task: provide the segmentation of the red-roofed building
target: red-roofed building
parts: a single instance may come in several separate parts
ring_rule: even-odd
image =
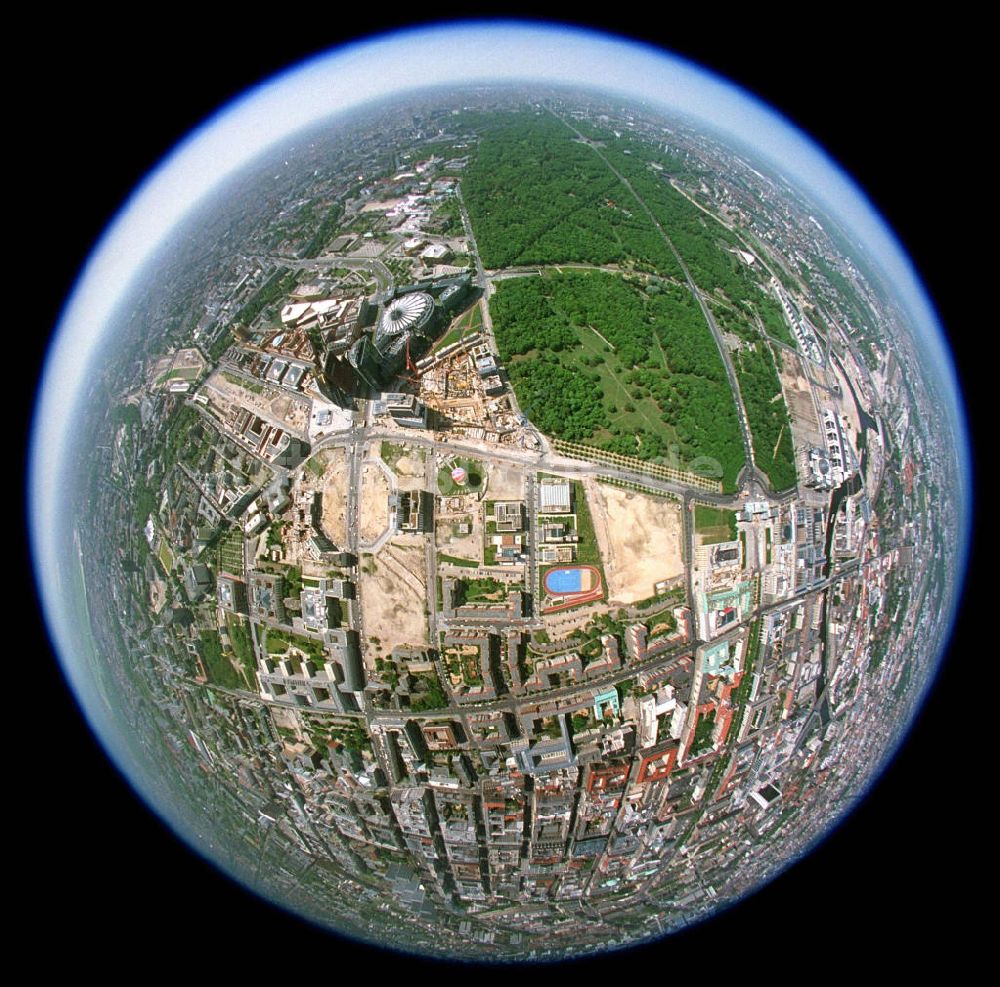
[[[675,766],[678,750],[677,745],[672,745],[666,749],[654,752],[649,754],[640,761],[638,775],[636,781],[640,784],[659,780],[668,776]]]
[[[627,781],[630,769],[628,764],[603,768],[596,768],[591,771],[586,790],[591,794],[602,794],[606,792],[623,788]]]

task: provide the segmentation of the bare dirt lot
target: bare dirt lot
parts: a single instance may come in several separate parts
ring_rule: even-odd
[[[782,352],[780,362],[780,382],[791,419],[795,444],[817,444],[821,439],[821,435],[809,382],[801,370],[798,357],[786,352]]]
[[[273,705],[269,710],[273,721],[277,727],[293,731],[300,740],[303,736],[301,719],[295,710],[281,708]]]
[[[279,395],[270,402],[269,409],[273,416],[283,422],[291,430],[304,433],[308,423],[309,405],[297,399],[293,399],[287,395]]]
[[[204,369],[205,363],[205,359],[197,348],[185,348],[177,351],[174,357],[173,364],[173,370],[185,370],[190,369],[199,372]]]
[[[398,489],[405,490],[415,490],[424,488],[425,466],[422,450],[410,448],[400,455],[396,456],[382,457],[397,478]]]
[[[159,614],[166,602],[166,583],[158,579],[150,582],[149,587],[149,597],[151,608],[154,614]]]
[[[245,378],[226,370],[219,370],[208,377],[200,391],[218,411],[223,419],[229,414],[233,405],[248,409],[263,419],[278,427],[304,438],[308,424],[310,404],[302,397],[276,393],[276,389],[264,383]]]
[[[489,466],[487,492],[486,496],[491,500],[524,500],[524,472],[502,463],[494,463]]]
[[[401,645],[424,646],[428,644],[427,607],[427,593],[425,571],[424,535],[400,535],[388,542],[376,557],[362,559],[358,596],[361,601],[365,637],[379,638],[382,654],[387,654],[395,647]]]
[[[373,543],[386,528],[389,520],[388,507],[389,483],[382,468],[368,459],[364,464],[361,471],[360,496],[360,539],[363,544]]]
[[[588,494],[596,533],[608,582],[608,598],[611,603],[630,603],[653,596],[655,582],[680,575],[685,571],[681,552],[682,526],[681,506],[675,501],[634,492],[599,483],[589,483]]]
[[[455,557],[481,562],[483,556],[482,525],[478,512],[473,512],[440,518],[435,523],[436,544],[439,552]],[[458,533],[458,528],[462,523],[468,524],[472,530],[467,534]]]
[[[348,472],[345,467],[346,459],[346,451],[342,449],[329,449],[323,453],[326,468],[321,481],[322,497],[322,528],[329,539],[338,547],[346,543],[346,517]]]

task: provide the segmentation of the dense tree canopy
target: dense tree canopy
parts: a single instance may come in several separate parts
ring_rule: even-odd
[[[733,399],[717,346],[688,288],[668,282],[631,280],[601,272],[567,272],[545,277],[530,276],[501,282],[490,303],[497,343],[523,410],[542,431],[567,440],[586,441],[605,449],[649,460],[670,456],[680,466],[703,456],[719,462],[725,486],[732,487],[743,462],[742,443]]]
[[[752,437],[755,463],[766,474],[775,490],[787,489],[796,483],[796,473],[790,420],[782,393],[773,355],[767,343],[760,341],[734,353],[734,363]]]
[[[592,150],[578,141],[563,123],[548,115],[499,118],[483,132],[474,160],[463,176],[462,189],[485,268],[573,262],[598,264],[631,263],[663,273],[679,274],[675,259],[634,198]]]
[[[664,176],[649,167],[650,154],[640,144],[629,148],[612,145],[601,150],[606,159],[629,183],[662,227],[685,262],[695,282],[707,293],[721,291],[733,301],[754,294],[765,272],[748,266],[741,261],[735,251],[743,246],[736,235],[711,217],[674,188]]]
[[[670,184],[670,174],[690,174],[687,163],[658,148],[583,126],[582,134],[602,143],[589,147],[562,120],[538,110],[470,120],[481,141],[461,184],[484,265],[489,268],[571,263],[616,264],[630,271],[627,275],[572,271],[503,281],[491,301],[497,342],[524,410],[547,433],[650,460],[668,456],[681,466],[697,458],[717,461],[727,488],[732,488],[744,459],[734,400],[717,346],[663,232],[683,259],[695,283],[709,296],[720,326],[745,343],[733,359],[753,439],[756,462],[778,490],[794,483],[795,473],[789,419],[766,334],[787,345],[795,344],[762,264],[746,264],[742,240]]]
[[[790,419],[780,383],[772,347],[759,327],[753,324],[744,309],[713,302],[711,308],[716,322],[725,332],[736,337],[739,342],[731,355],[751,434],[755,463],[769,478],[774,489],[783,490],[795,484],[796,476]]]

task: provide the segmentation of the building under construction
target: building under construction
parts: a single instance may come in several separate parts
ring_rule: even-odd
[[[354,340],[346,354],[347,363],[370,388],[378,389],[398,376],[407,368],[414,369],[416,359],[426,352],[440,323],[441,314],[451,313],[468,291],[469,275],[462,276],[435,282],[418,282],[398,289],[394,297],[386,302],[370,335],[366,333]]]
[[[434,300],[430,294],[420,291],[415,291],[396,298],[386,304],[372,334],[362,336],[355,341],[347,353],[347,361],[370,388],[378,388],[400,374],[406,366],[412,352],[423,352],[428,347],[434,324],[436,311]]]
[[[495,356],[477,333],[458,341],[417,362],[416,367],[419,374],[419,398],[434,414],[436,423],[447,423],[449,428],[470,438],[509,444],[519,441],[523,434],[522,423],[511,404],[510,397],[500,376]]]
[[[389,495],[389,509],[391,526],[396,530],[402,532],[424,532],[430,530],[433,522],[433,496],[425,490],[399,491]]]

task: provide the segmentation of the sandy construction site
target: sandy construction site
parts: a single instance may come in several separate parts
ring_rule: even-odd
[[[306,433],[309,421],[310,403],[287,394],[279,394],[270,401],[268,408],[272,416],[284,423],[284,427],[301,435]]]
[[[325,470],[320,482],[322,493],[322,529],[327,536],[337,547],[346,544],[347,474],[346,465],[346,453],[344,449],[335,448],[326,450],[322,454],[325,459]]]
[[[592,481],[586,481],[588,500],[607,579],[609,602],[627,604],[653,596],[655,582],[683,574],[682,540],[683,534],[681,506],[675,501],[639,493]]]
[[[781,387],[791,419],[795,446],[816,445],[822,443],[822,434],[818,423],[811,389],[808,380],[802,371],[799,358],[783,350],[777,363]]]
[[[400,645],[428,646],[427,597],[424,535],[399,535],[386,544],[377,556],[363,558],[360,570],[358,593],[362,608],[364,635],[369,638],[378,637],[383,655]]]
[[[390,485],[382,467],[371,460],[366,460],[362,467],[360,481],[360,525],[359,536],[362,544],[372,544],[386,529],[389,522],[388,496],[390,492]]]
[[[230,371],[218,370],[207,378],[200,391],[224,420],[230,415],[234,406],[248,409],[264,420],[301,438],[305,437],[309,421],[310,402],[304,397],[281,392],[267,384],[242,377]]]

